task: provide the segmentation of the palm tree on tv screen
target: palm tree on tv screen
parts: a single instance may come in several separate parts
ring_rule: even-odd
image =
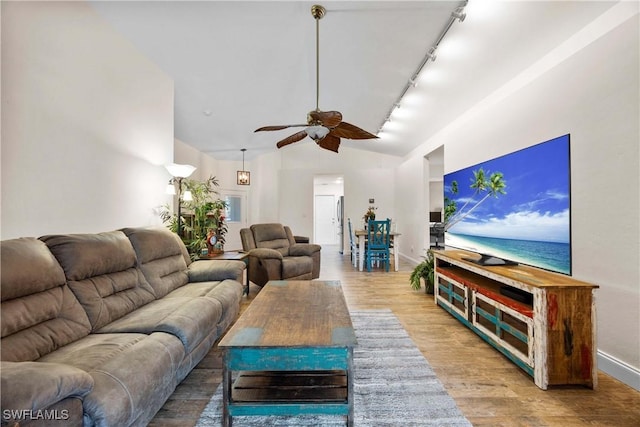
[[[472,198],[466,200],[465,204],[458,211],[456,201],[445,196],[445,231],[446,231],[469,215],[483,202],[490,197],[497,197],[501,194],[506,194],[506,182],[501,172],[494,172],[489,174],[489,171],[485,172],[483,168],[473,171],[473,176],[470,187],[475,190]],[[454,195],[458,193],[458,186],[457,181],[452,181],[451,186],[451,193]],[[483,194],[485,193],[483,197],[472,205],[470,204],[475,201],[475,196]]]

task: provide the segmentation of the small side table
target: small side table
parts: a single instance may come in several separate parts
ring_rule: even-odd
[[[201,255],[200,259],[209,260],[234,260],[243,261],[246,266],[246,275],[245,284],[244,295],[249,295],[249,286],[250,282],[249,277],[249,255],[247,252],[233,251],[227,251],[229,252],[216,253],[208,255],[202,256]]]

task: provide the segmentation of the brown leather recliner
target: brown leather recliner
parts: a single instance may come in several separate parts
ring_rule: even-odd
[[[297,243],[295,238],[289,227],[278,223],[270,223],[266,224],[256,224],[240,230],[243,250],[249,253],[249,280],[262,287],[270,280],[311,280],[319,277],[320,271],[320,262],[321,246],[316,244],[302,243]]]

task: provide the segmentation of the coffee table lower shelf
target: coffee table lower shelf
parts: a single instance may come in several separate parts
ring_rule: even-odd
[[[253,351],[233,348],[226,353],[223,377],[223,424],[230,427],[234,416],[278,416],[321,415],[346,416],[346,426],[353,426],[353,386],[352,353],[351,349],[273,349],[257,351],[263,357],[251,357]],[[319,360],[309,355],[320,355]]]
[[[245,371],[240,373],[233,383],[229,408],[229,415],[233,416],[246,415],[298,415],[306,414],[349,415],[347,371]]]

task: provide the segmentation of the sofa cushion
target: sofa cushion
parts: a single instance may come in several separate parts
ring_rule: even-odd
[[[155,293],[137,266],[136,254],[128,238],[120,230],[96,234],[77,234],[44,236],[40,238],[49,248],[63,268],[70,288],[86,312],[92,326],[92,330],[96,330],[117,319],[154,300]]]
[[[58,363],[72,366],[85,371],[93,378],[94,384],[93,389],[84,399],[85,425],[112,426],[132,425],[142,414],[154,414],[162,405],[174,390],[177,382],[176,375],[180,362],[185,358],[184,349],[179,340],[169,334],[157,333],[149,335],[129,333],[127,334],[92,334],[43,357],[40,362]]]
[[[231,279],[221,281],[210,281],[190,283],[182,287],[175,290],[166,296],[165,298],[187,297],[203,297],[205,296],[218,299],[223,303],[223,308],[226,308],[227,304],[233,303],[238,304],[243,291],[242,285],[238,281]],[[226,297],[216,297],[221,294],[232,295],[230,300]]]
[[[298,257],[287,257],[282,260],[282,279],[302,278],[306,278],[311,279],[312,268],[313,266],[313,261],[311,257],[303,256]]]
[[[43,410],[68,397],[82,397],[88,394],[93,386],[93,379],[87,372],[71,366],[54,363],[26,362],[11,362],[3,361],[1,365],[2,371],[2,390],[7,391],[1,394],[1,407],[5,410],[31,410],[36,411]],[[6,420],[5,413],[2,420]]]
[[[164,228],[155,227],[147,228],[126,228],[122,230],[130,240],[138,258],[139,266],[149,283],[153,288],[157,298],[161,298],[173,290],[185,285],[188,281],[187,266],[191,263],[186,248],[177,235]]]
[[[205,297],[215,300],[220,303],[222,310],[221,318],[217,321],[218,334],[222,334],[232,321],[236,319],[238,313],[243,292],[243,286],[235,280],[229,279],[224,281],[202,282],[190,283],[183,287],[177,289],[166,296],[165,298],[200,297]]]
[[[13,299],[40,292],[63,285],[66,281],[63,270],[55,258],[44,244],[35,238],[19,238],[0,242],[1,253],[0,251],[2,269],[0,279],[2,293],[0,295],[2,301]]]
[[[122,229],[132,243],[138,257],[140,263],[146,263],[157,259],[169,257],[178,254],[182,255],[186,265],[190,265],[191,261],[185,246],[181,242],[177,234],[170,232],[166,227],[130,227]]]
[[[170,298],[166,297],[146,305],[98,330],[97,333],[139,333],[150,334],[154,332],[165,332],[175,336],[181,341],[187,354],[191,353],[211,331],[211,329],[217,325],[223,314],[223,307],[218,300],[200,297],[198,298],[184,297]]]
[[[67,286],[63,270],[44,243],[34,238],[21,238],[0,242],[1,265],[0,288],[1,299],[0,316],[2,343],[1,359],[8,361],[33,361],[69,343],[86,336],[90,331],[89,319],[79,303]]]
[[[289,256],[289,251],[290,241],[286,231],[283,225],[278,223],[268,223],[266,224],[255,224],[250,227],[253,233],[255,242],[257,248],[266,248],[278,250],[283,256]]]

